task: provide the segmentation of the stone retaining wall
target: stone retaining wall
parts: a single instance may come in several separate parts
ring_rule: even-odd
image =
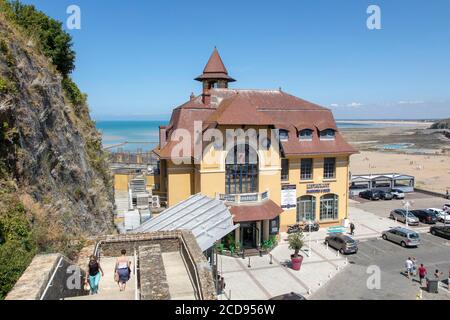
[[[129,255],[133,254],[135,249],[137,251],[140,246],[147,246],[157,244],[161,246],[161,252],[172,252],[179,251],[180,247],[179,234],[175,231],[171,231],[169,232],[165,231],[163,232],[159,232],[144,234],[137,234],[129,235],[129,234],[101,237],[97,240],[101,241],[100,251],[102,256],[116,257],[121,255],[121,250],[125,249]]]

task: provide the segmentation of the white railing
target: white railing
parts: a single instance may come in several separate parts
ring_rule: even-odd
[[[255,193],[233,194],[217,194],[217,199],[224,201],[227,203],[240,204],[253,203],[257,203],[262,202],[268,199],[269,199],[269,191],[264,191],[266,192],[259,193]]]
[[[50,287],[52,286],[54,278],[55,278],[56,274],[61,266],[62,263],[64,258],[62,257],[61,256],[53,272],[51,277],[48,282],[44,291],[40,298],[40,300],[44,300],[47,293]]]

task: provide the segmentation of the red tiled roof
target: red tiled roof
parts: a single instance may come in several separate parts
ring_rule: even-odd
[[[191,133],[193,149],[194,129],[194,121],[203,121],[203,129],[220,125],[251,125],[272,126],[276,128],[289,130],[289,141],[281,143],[284,155],[341,154],[352,154],[357,152],[344,140],[337,127],[332,112],[328,109],[293,96],[278,90],[243,90],[221,89],[210,89],[211,102],[208,106],[203,103],[200,95],[174,110],[168,127],[169,139],[175,129],[185,129]],[[320,140],[318,132],[327,129],[336,129],[336,135],[334,140]],[[298,132],[304,129],[313,129],[313,136],[312,141],[299,141]],[[172,149],[177,142],[169,142],[159,152],[162,158],[170,158]]]
[[[207,64],[204,69],[203,74],[196,78],[196,80],[201,81],[205,79],[225,79],[230,82],[234,82],[235,80],[229,76],[228,77],[228,72],[216,48],[214,48],[213,52]]]
[[[255,205],[248,205],[230,206],[230,211],[233,216],[233,220],[235,223],[253,221],[267,220],[271,220],[279,216],[283,211],[283,209],[271,200],[268,200],[263,203]]]

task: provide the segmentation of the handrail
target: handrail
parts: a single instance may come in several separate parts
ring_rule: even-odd
[[[137,258],[137,253],[135,248],[134,250],[134,264],[133,271],[135,279],[134,281],[135,283],[135,300],[140,300],[140,291],[138,287],[138,277],[137,270],[138,272],[137,263],[138,259]]]
[[[204,300],[204,298],[202,288],[200,284],[200,281],[198,272],[197,267],[193,259],[185,241],[182,235],[181,238],[180,236],[182,242],[183,248],[187,253],[189,259],[192,264],[194,271],[195,277],[195,281],[194,288],[196,295],[199,299],[200,300]],[[189,272],[190,278],[191,276]],[[193,280],[192,278],[191,281]]]
[[[48,283],[47,284],[45,289],[43,293],[40,298],[40,300],[44,300],[44,299],[46,295],[48,290],[52,285],[53,280],[56,275],[56,273],[60,267],[62,262],[64,258],[62,257],[60,257],[60,258],[57,265],[56,266]]]
[[[102,241],[98,241],[96,244],[93,254],[96,258],[97,256],[97,260],[100,261],[100,252],[99,254],[100,245],[104,242]]]

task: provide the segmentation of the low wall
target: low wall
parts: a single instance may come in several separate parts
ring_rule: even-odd
[[[127,234],[102,237],[98,239],[101,242],[100,249],[101,256],[116,257],[121,256],[121,252],[124,248],[130,256],[133,254],[135,249],[137,251],[140,246],[159,245],[162,252],[174,252],[180,250],[179,236],[177,232],[173,231],[164,232],[160,232],[144,234],[137,234],[129,235]]]
[[[431,191],[418,188],[415,188],[415,191],[421,193],[437,197],[442,197],[440,198],[448,199],[448,196],[444,193],[440,193]]]
[[[143,246],[139,247],[139,266],[140,300],[170,300],[170,293],[164,266],[161,249],[160,245],[151,245],[149,246]]]
[[[59,300],[68,297],[80,296],[86,294],[83,287],[85,272],[64,256],[60,254],[49,254],[45,255],[37,255],[12,289],[7,296],[5,300],[40,300],[45,292],[44,300]],[[54,277],[46,292],[45,290],[50,281],[54,273]]]

